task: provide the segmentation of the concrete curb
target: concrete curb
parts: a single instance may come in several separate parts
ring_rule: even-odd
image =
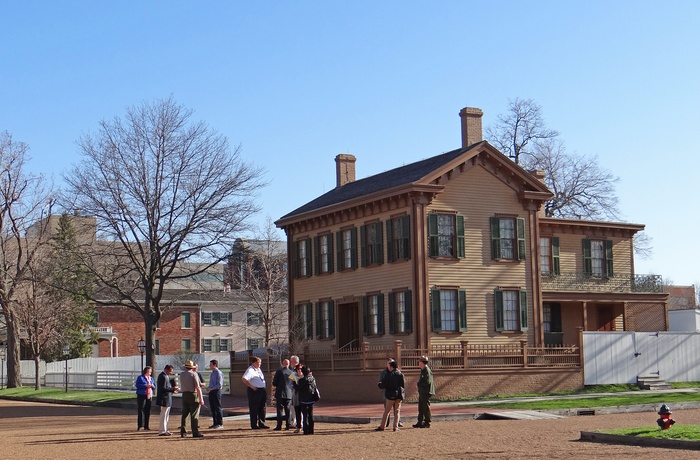
[[[668,448],[690,450],[700,450],[700,441],[691,441],[657,438],[612,434],[593,432],[589,432],[582,431],[580,441],[613,444],[619,444],[643,447],[651,447]]]

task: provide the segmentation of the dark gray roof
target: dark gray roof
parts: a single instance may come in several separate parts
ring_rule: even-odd
[[[422,178],[458,157],[471,148],[479,144],[474,144],[467,149],[461,148],[396,168],[362,179],[351,182],[341,187],[336,188],[320,196],[280,218],[281,220],[371,194],[403,185],[408,185]]]

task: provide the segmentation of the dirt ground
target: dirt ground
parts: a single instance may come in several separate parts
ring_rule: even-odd
[[[184,451],[197,452],[197,458],[234,459],[284,458],[333,459],[421,459],[425,458],[470,459],[502,458],[515,459],[541,458],[564,459],[626,459],[651,458],[698,459],[698,451],[672,450],[579,442],[580,432],[611,428],[654,426],[657,415],[653,413],[640,413],[573,417],[560,420],[520,421],[479,420],[435,422],[430,429],[405,428],[398,432],[374,432],[375,425],[351,425],[317,422],[315,436],[306,436],[289,431],[249,430],[247,420],[225,420],[225,430],[203,430],[204,438],[157,437],[157,431],[136,432],[136,416],[131,410],[44,404],[0,400],[0,431],[4,440],[0,458],[23,459],[78,459],[105,458],[110,460],[144,458],[151,460],[171,458],[188,458]],[[700,410],[673,411],[677,424],[700,424]],[[171,431],[179,424],[179,415],[174,415],[169,423]],[[208,426],[211,419],[203,418],[203,425]]]

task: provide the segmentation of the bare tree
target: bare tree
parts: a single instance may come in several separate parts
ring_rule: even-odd
[[[558,138],[559,132],[547,128],[541,114],[541,107],[531,99],[524,100],[518,98],[509,101],[509,111],[504,115],[498,115],[495,125],[487,127],[486,136],[493,145],[497,147],[500,151],[511,158],[516,164],[520,164],[523,156],[534,156],[537,143],[546,140]]]
[[[235,245],[233,255],[229,263],[228,275],[229,281],[234,289],[239,289],[241,294],[246,300],[245,305],[246,310],[259,319],[265,347],[278,347],[287,342],[288,334],[288,312],[287,269],[286,246],[284,242],[277,239],[276,229],[272,220],[269,216],[264,227],[258,234],[254,240],[238,240]]]
[[[247,229],[249,218],[260,209],[254,199],[262,184],[263,170],[240,160],[240,148],[231,150],[227,139],[201,122],[191,122],[192,111],[178,104],[171,97],[128,109],[125,117],[100,122],[98,134],[83,136],[78,143],[83,160],[66,178],[72,208],[79,214],[97,217],[97,240],[85,262],[100,288],[91,299],[102,305],[123,305],[140,313],[144,317],[147,365],[153,365],[155,359],[154,330],[168,302],[162,302],[165,286],[170,281],[189,279],[228,258],[234,240],[231,236]]]
[[[9,132],[0,133],[0,302],[7,335],[7,387],[12,388],[21,386],[20,365],[20,350],[21,324],[18,316],[21,305],[17,301],[23,283],[31,277],[30,268],[35,259],[49,241],[48,234],[44,228],[48,220],[42,217],[50,215],[53,199],[51,187],[42,176],[25,173],[25,164],[28,159],[27,153],[28,147],[24,142],[14,142]]]

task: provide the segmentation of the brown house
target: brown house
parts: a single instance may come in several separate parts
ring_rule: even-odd
[[[359,349],[368,345],[393,349],[399,339],[402,347],[427,352],[461,344],[473,352],[477,346],[518,344],[533,347],[548,345],[579,345],[579,330],[666,330],[667,294],[662,293],[660,277],[635,275],[632,238],[645,227],[637,224],[544,218],[543,204],[552,197],[539,172],[527,172],[482,139],[481,109],[465,108],[460,111],[463,146],[457,149],[356,181],[354,155],[345,154],[336,156],[337,187],[280,218],[276,223],[288,237],[290,323],[296,339],[303,341],[309,353]]]

